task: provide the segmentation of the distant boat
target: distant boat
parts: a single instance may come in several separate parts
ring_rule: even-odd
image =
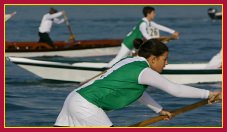
[[[210,18],[215,20],[216,19],[220,19],[218,20],[222,19],[222,12],[218,12],[217,9],[213,8],[209,8],[208,10],[208,14]]]
[[[59,42],[54,42],[55,48],[54,48],[50,46],[46,43],[32,42],[7,42],[5,43],[5,47],[6,57],[12,56],[19,57],[27,57],[48,56],[53,56],[74,57],[87,57],[98,56],[111,55],[115,55],[119,51],[122,40],[120,39],[106,39],[102,40],[78,40],[74,42],[68,43],[70,42],[57,41]]]
[[[79,62],[72,64],[56,62],[44,61],[37,60],[24,58],[8,57],[8,60],[14,63],[20,67],[44,79],[55,80],[65,81],[76,82],[83,82],[99,74],[105,70],[106,70],[105,65],[106,67],[107,63],[87,62]],[[207,64],[206,63],[198,64],[200,63],[196,64],[168,64],[165,68],[161,74],[171,81],[181,84],[202,83],[222,82],[222,69],[204,69]]]
[[[24,41],[20,42],[12,42],[6,41],[5,43],[5,47],[6,57],[31,57],[52,56],[73,57],[92,57],[99,56],[116,55],[120,49],[121,43],[122,43],[122,39],[104,39],[100,40],[77,40],[73,42],[69,42],[59,41],[54,42],[54,47],[51,46],[46,43],[32,42],[28,42]],[[168,42],[173,39],[171,36],[163,36],[159,38],[156,38],[164,42]]]

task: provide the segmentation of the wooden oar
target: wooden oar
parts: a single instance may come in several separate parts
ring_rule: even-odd
[[[80,83],[79,86],[79,87],[92,80],[98,77],[107,72],[107,70],[104,71],[91,78],[85,81]]]
[[[75,36],[72,31],[71,27],[69,23],[68,18],[65,12],[63,15],[64,17],[65,23],[69,31],[70,35],[69,40],[70,42],[74,42],[75,40]]]
[[[161,36],[158,38],[157,39],[162,42],[164,43],[168,43],[169,41],[177,39],[174,35],[170,35],[172,36]]]
[[[183,107],[179,109],[177,109],[171,112],[173,117],[174,116],[175,116],[180,114],[194,109],[202,106],[208,104],[208,99],[204,99],[204,100],[198,102],[187,106]],[[135,124],[133,125],[128,126],[131,127],[142,127],[147,126],[153,123],[155,123],[159,121],[164,120],[166,117],[167,119],[167,116],[159,115],[161,116],[157,116],[143,121]],[[217,95],[212,103],[220,100],[220,95]]]

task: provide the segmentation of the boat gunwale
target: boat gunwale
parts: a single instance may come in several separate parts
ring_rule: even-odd
[[[88,67],[84,67],[74,66],[70,64],[66,65],[68,64],[39,64],[35,63],[23,62],[11,61],[14,63],[18,65],[22,65],[35,66],[43,67],[54,68],[71,69],[78,70],[97,71],[100,71],[101,72],[108,69],[109,68],[104,67],[102,68]],[[164,75],[171,74],[189,74],[187,75],[194,74],[222,74],[222,69],[178,69],[180,70],[176,69],[164,69],[162,73],[160,74],[166,74]]]

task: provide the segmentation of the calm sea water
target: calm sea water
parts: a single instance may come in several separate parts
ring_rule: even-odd
[[[52,126],[60,110],[67,95],[74,89],[78,87],[78,83],[73,83],[54,81],[43,80],[9,62],[6,62],[6,122],[6,126]],[[207,9],[212,6],[155,6],[157,13],[156,22],[165,25],[174,29],[181,33],[180,39],[172,42],[168,43],[170,50],[169,63],[190,62],[206,62],[221,49],[221,41],[222,25],[221,21],[211,21],[207,14]],[[78,39],[100,39],[123,38],[142,17],[142,6],[55,6],[57,9],[66,11],[70,21],[71,26]],[[6,14],[17,10],[17,15],[6,23],[6,41],[37,41],[38,37],[37,32],[42,15],[48,11],[49,6],[10,6],[6,7]],[[222,126],[222,103],[217,103],[212,105],[208,105],[180,115],[169,121],[162,121],[151,125],[158,126]],[[135,103],[123,109],[112,111],[107,113],[112,121],[116,126],[126,126],[157,115],[154,112],[139,103]],[[157,89],[152,89],[148,91],[165,109],[173,110],[181,107],[185,105],[193,103],[200,100],[194,99],[182,99],[171,96]],[[37,59],[44,59],[56,61],[74,62],[79,60],[90,61],[103,61],[108,62],[114,56],[105,56],[107,57],[84,58],[40,57]],[[69,35],[66,25],[62,24],[60,25],[54,25],[51,34],[53,40],[67,40]],[[190,84],[193,86],[210,90],[222,90],[222,83],[202,84]],[[219,10],[222,8],[215,6]]]

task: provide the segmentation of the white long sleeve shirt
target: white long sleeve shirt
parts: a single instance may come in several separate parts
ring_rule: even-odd
[[[148,18],[144,18],[142,19],[144,22],[140,24],[139,29],[141,32],[144,38],[148,40],[152,38],[151,34],[150,36],[148,29],[149,31],[149,27],[150,23],[149,25],[150,22],[146,19]]]
[[[178,84],[175,83],[170,81],[161,75],[150,68],[145,68],[141,73],[139,77],[139,84],[148,85],[157,88],[166,92],[176,97],[189,98],[201,98],[203,99],[208,98],[209,94],[209,91],[207,90],[196,88],[189,86]],[[162,109],[162,107],[146,93],[144,93],[139,100],[140,102],[144,104],[157,113],[161,111]]]
[[[64,22],[64,19],[60,19],[56,18],[61,16],[62,14],[63,16],[63,12],[57,12],[59,13],[50,14],[48,13],[43,16],[39,29],[39,32],[42,33],[49,33],[51,30],[53,22],[57,24],[60,24]]]
[[[141,24],[139,28],[144,37],[144,38],[148,40],[149,39],[161,37],[160,36],[159,30],[172,34],[176,31],[174,30],[169,28],[162,25],[158,24],[153,21],[150,21],[150,22],[146,19],[148,18],[143,18],[143,19],[145,22]]]

